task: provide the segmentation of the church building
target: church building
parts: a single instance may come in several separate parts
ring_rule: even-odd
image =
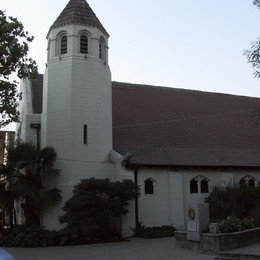
[[[62,171],[53,184],[62,191],[63,199],[59,204],[46,209],[42,216],[41,223],[49,229],[61,229],[58,218],[62,213],[61,207],[72,195],[73,188],[81,179],[94,178],[108,178],[112,181],[131,179],[140,186],[140,195],[138,199],[130,202],[129,212],[122,220],[122,235],[129,235],[139,221],[146,226],[172,225],[178,227],[185,227],[187,222],[189,205],[203,202],[208,195],[212,186],[216,184],[243,183],[253,186],[259,185],[260,177],[260,99],[256,98],[146,85],[124,83],[111,81],[109,62],[108,33],[91,8],[85,0],[71,0],[52,25],[47,35],[47,61],[45,74],[34,80],[22,80],[21,87],[23,97],[20,103],[21,122],[17,127],[17,136],[23,140],[43,147],[52,146],[57,150],[58,158],[56,167]]]

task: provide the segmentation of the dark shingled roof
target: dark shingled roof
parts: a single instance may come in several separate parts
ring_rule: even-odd
[[[85,0],[70,0],[66,7],[64,9],[51,27],[51,29],[59,27],[70,24],[78,24],[91,26],[95,27],[99,29],[108,36],[109,36],[107,32],[93,11],[89,5]]]
[[[113,121],[113,149],[123,155],[129,152],[131,153],[130,164],[135,165],[160,166],[211,167],[260,167],[260,99],[256,98],[224,94],[203,92],[199,91],[152,86],[113,82],[112,87]],[[37,84],[33,84],[34,89]]]
[[[256,98],[198,91],[131,84],[114,82],[113,87],[113,141],[114,149],[122,154],[131,153],[130,164],[143,165],[180,166],[246,166],[260,166],[260,99]]]

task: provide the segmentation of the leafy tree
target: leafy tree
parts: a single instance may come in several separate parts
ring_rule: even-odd
[[[87,236],[90,232],[90,226],[95,226],[99,230],[94,230],[95,234],[91,234],[97,237],[106,237],[110,235],[110,223],[113,218],[118,218],[125,214],[129,211],[125,208],[128,204],[128,201],[138,197],[138,187],[130,180],[124,180],[121,182],[112,182],[108,179],[98,179],[92,178],[90,179],[85,179],[75,186],[73,191],[73,195],[65,204],[62,210],[66,213],[58,219],[62,223],[67,223],[67,227],[70,229],[76,229],[81,236]]]
[[[245,53],[245,54],[247,57],[248,62],[252,64],[253,68],[255,69],[254,73],[255,77],[256,77],[260,78],[260,39],[259,39],[254,42],[252,42],[250,50],[246,50]],[[260,9],[260,0],[254,0],[253,3],[257,7]]]
[[[235,184],[234,185],[228,184],[230,185],[222,186],[218,185],[212,187],[211,192],[205,200],[209,204],[210,212],[210,218],[214,221],[218,220],[222,220],[228,217],[228,216],[232,216],[238,218],[246,218],[250,216],[250,211],[260,205],[260,187],[252,187],[245,185],[241,187]]]
[[[260,0],[254,0],[253,3],[255,5],[259,8],[260,8]]]
[[[23,24],[15,18],[11,17],[7,17],[4,12],[0,10],[0,111],[1,115],[0,120],[0,127],[4,126],[13,121],[17,122],[19,118],[19,114],[17,110],[17,105],[18,93],[17,88],[18,82],[11,79],[15,72],[19,79],[28,77],[31,78],[37,76],[37,69],[36,62],[32,59],[27,57],[28,51],[29,50],[28,43],[32,42],[33,37],[29,36],[28,32],[24,30]]]
[[[38,149],[30,143],[26,143],[18,141],[13,149],[9,149],[7,159],[7,164],[0,165],[0,174],[2,183],[5,183],[5,188],[0,190],[0,203],[3,208],[9,212],[15,212],[14,207],[14,200],[20,205],[24,215],[26,224],[31,224],[40,225],[40,214],[42,207],[48,203],[56,201],[61,197],[59,189],[54,188],[48,190],[46,186],[47,183],[58,175],[59,171],[53,168],[57,157],[56,151],[51,147],[47,147],[42,149]]]

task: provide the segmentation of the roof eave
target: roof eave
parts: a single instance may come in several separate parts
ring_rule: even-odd
[[[139,163],[130,163],[130,162],[126,164],[126,168],[134,168],[132,169],[141,168],[171,168],[177,169],[181,168],[190,169],[199,169],[197,168],[203,169],[201,168],[208,169],[252,169],[260,169],[260,165],[216,165],[187,165],[181,164],[183,165],[177,164],[165,164]]]

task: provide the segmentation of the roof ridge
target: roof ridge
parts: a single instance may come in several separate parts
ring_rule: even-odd
[[[130,83],[124,82],[112,81],[112,87],[123,88],[124,88],[123,84],[124,85],[127,87],[132,88],[136,87],[141,88],[141,87],[148,88],[160,89],[176,91],[190,92],[200,94],[205,93],[203,94],[217,95],[230,96],[244,98],[255,99],[259,99],[259,97],[255,97],[242,95],[236,94],[225,93],[217,92],[213,92],[201,90],[191,89],[180,88],[176,87],[162,86],[146,84],[140,83],[142,84],[136,83]]]

